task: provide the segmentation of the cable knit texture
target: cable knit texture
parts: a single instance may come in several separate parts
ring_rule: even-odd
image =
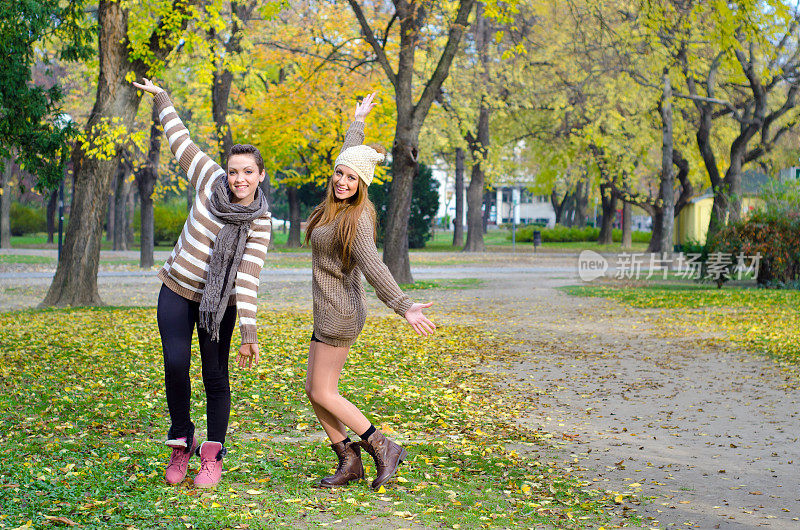
[[[211,255],[218,235],[224,223],[209,211],[209,200],[214,182],[220,175],[225,175],[226,171],[198,148],[190,139],[188,131],[178,116],[166,92],[159,92],[154,99],[169,146],[196,192],[190,213],[172,253],[158,273],[158,277],[170,290],[187,299],[197,302],[201,301],[207,277]],[[270,241],[271,215],[267,210],[263,215],[253,220],[249,229],[243,255],[236,274],[234,292],[228,301],[228,305],[237,305],[242,343],[256,343],[256,314],[259,279]]]
[[[310,242],[312,253],[312,284],[314,327],[314,334],[324,343],[339,347],[348,347],[353,344],[363,328],[366,318],[365,295],[361,278],[363,273],[367,280],[374,288],[379,299],[400,316],[404,316],[413,303],[399,287],[379,255],[375,243],[375,234],[373,220],[368,212],[364,212],[359,219],[350,254],[355,264],[351,271],[344,271],[341,255],[343,247],[336,234],[338,219],[326,225],[316,227],[312,232]],[[342,151],[364,142],[363,123],[353,122],[348,131]]]
[[[385,156],[369,146],[363,145],[356,145],[343,150],[334,163],[334,168],[340,164],[350,168],[369,186],[373,180],[376,163],[384,162]]]

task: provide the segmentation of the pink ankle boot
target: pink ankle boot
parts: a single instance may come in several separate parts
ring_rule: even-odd
[[[181,483],[185,478],[187,473],[189,460],[196,450],[198,446],[197,440],[193,436],[191,447],[187,447],[187,438],[184,437],[167,441],[166,445],[172,448],[172,453],[165,474],[165,479],[168,484],[176,485]]]
[[[194,480],[194,484],[199,488],[211,488],[216,486],[220,480],[223,467],[222,460],[224,453],[222,443],[211,441],[204,441],[200,447],[200,453],[201,465],[200,470]]]

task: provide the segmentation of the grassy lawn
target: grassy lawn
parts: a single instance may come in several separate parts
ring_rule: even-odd
[[[582,296],[596,296],[614,299],[640,308],[662,308],[671,310],[667,323],[682,327],[688,334],[697,328],[713,331],[722,331],[733,342],[749,350],[764,352],[782,362],[800,364],[800,291],[731,287],[720,289],[708,284],[684,284],[673,285],[659,284],[647,286],[626,287],[610,286],[578,286],[563,288],[570,294]]]
[[[601,245],[590,241],[588,242],[545,242],[536,250],[543,251],[573,251],[577,252],[588,249],[598,252],[622,252],[621,242],[610,245]],[[490,230],[483,238],[488,251],[512,251],[513,244],[509,237],[510,231],[502,230]],[[452,232],[437,231],[426,244],[425,248],[418,250],[436,252],[451,251],[460,251],[462,247],[452,247]],[[533,252],[534,248],[531,242],[516,242],[516,248],[517,252]],[[643,252],[647,249],[647,243],[633,243],[632,248],[626,251]]]
[[[55,243],[47,243],[47,235],[44,233],[40,233],[22,236],[11,236],[11,248],[57,248],[57,233]],[[273,232],[272,236],[276,245],[285,245],[288,235],[279,230]],[[112,241],[103,238],[101,245],[102,250],[112,250]],[[155,250],[161,250],[170,251],[174,245],[162,245],[156,245]],[[138,251],[139,245],[138,233],[137,233],[134,242],[134,249]]]
[[[538,249],[545,251],[580,251],[586,249],[602,252],[622,252],[621,243],[615,243],[611,245],[600,245],[595,242],[546,242]],[[447,252],[460,251],[463,247],[452,247],[452,232],[436,231],[432,238],[427,242],[424,249],[412,249],[412,252]],[[490,230],[483,238],[488,251],[511,251],[512,243],[508,236],[509,232],[505,230]],[[57,248],[56,244],[46,244],[46,234],[15,236],[11,238],[12,248]],[[272,232],[272,236],[275,246],[270,252],[286,253],[305,252],[309,251],[308,247],[294,248],[285,247],[288,238],[288,234],[279,229]],[[522,243],[518,242],[515,249],[519,252],[534,252],[533,244],[528,242]],[[633,243],[633,247],[628,251],[643,252],[647,249],[647,243]],[[112,243],[104,239],[102,243],[102,250],[111,250]],[[163,245],[158,245],[155,250],[171,250],[173,246]],[[138,249],[138,238],[135,242],[134,249]]]
[[[0,264],[56,264],[56,259],[48,256],[25,255],[5,254],[0,254]]]
[[[255,528],[329,526],[403,527],[412,525],[461,528],[520,527],[596,528],[608,522],[618,492],[596,492],[542,455],[544,433],[523,430],[514,422],[522,407],[497,388],[494,378],[478,368],[515,355],[501,341],[470,327],[445,326],[430,340],[420,340],[398,319],[371,318],[351,354],[343,376],[342,391],[369,412],[376,425],[406,445],[411,457],[381,492],[371,492],[366,481],[331,491],[312,488],[313,481],[333,470],[333,454],[325,443],[308,436],[320,432],[303,390],[306,351],[311,322],[310,314],[260,311],[261,364],[251,372],[232,368],[233,407],[223,481],[215,491],[196,490],[189,481],[178,487],[166,487],[161,478],[170,451],[162,444],[168,425],[158,331],[153,308],[75,309],[0,313],[0,437],[5,455],[0,464],[0,528],[42,527],[64,518],[88,528]],[[201,431],[205,426],[200,362],[193,362],[193,417]],[[190,463],[190,477],[198,468],[197,458]],[[375,476],[371,460],[366,474]]]

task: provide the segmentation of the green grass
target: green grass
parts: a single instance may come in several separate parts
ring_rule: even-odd
[[[691,333],[698,329],[721,333],[736,344],[750,350],[763,352],[782,362],[800,364],[800,291],[733,287],[718,288],[707,284],[682,284],[672,285],[658,284],[649,286],[626,287],[606,286],[573,286],[562,289],[569,294],[580,296],[595,296],[618,300],[637,308],[656,308],[669,310],[668,318],[663,324],[670,324]]]
[[[536,250],[543,251],[579,251],[587,249],[599,252],[622,252],[621,242],[610,245],[601,245],[594,242],[548,242],[543,244]],[[490,230],[483,238],[488,251],[510,251],[514,245],[508,237],[509,231],[505,230]],[[450,251],[460,251],[463,247],[452,247],[452,232],[437,231],[431,239],[426,244],[425,248],[418,250],[435,252]],[[534,252],[534,245],[529,242],[516,242],[516,251]],[[633,243],[632,248],[626,251],[642,252],[648,247],[647,243]]]
[[[560,243],[544,243],[538,250],[549,251],[578,251],[586,249],[602,252],[622,252],[621,244],[617,243],[610,245],[602,245],[592,242],[562,242]],[[423,249],[412,249],[411,252],[448,252],[461,251],[463,247],[452,247],[452,232],[437,231]],[[508,230],[490,230],[483,238],[488,251],[510,251],[513,243],[507,238]],[[33,235],[12,237],[11,244],[12,248],[56,248],[56,244],[46,244],[46,234]],[[286,253],[298,253],[309,252],[308,247],[292,248],[287,248],[288,233],[284,233],[281,228],[273,231],[272,236],[275,247],[269,252]],[[535,247],[530,243],[518,243],[515,250],[522,252],[533,251]],[[647,247],[647,243],[634,243],[630,251],[643,252]],[[111,250],[113,244],[104,238],[101,246],[102,250]],[[173,246],[165,245],[158,245],[155,250],[171,250]],[[138,251],[138,235],[133,249]]]
[[[610,252],[618,253],[621,252],[643,252],[648,248],[648,243],[640,243],[634,242],[630,248],[623,249],[620,243],[614,243],[610,245],[602,245],[595,242],[553,242],[551,243],[543,243],[540,248],[546,250],[558,250],[573,251],[592,250],[599,253]],[[525,245],[531,245],[529,242]]]
[[[482,280],[473,278],[462,278],[458,279],[424,280],[418,280],[412,284],[400,284],[401,289],[406,290],[423,290],[436,288],[440,289],[459,290],[474,288],[481,286],[483,282]]]
[[[56,259],[48,256],[26,255],[9,254],[0,254],[0,264],[55,264]]]
[[[502,342],[481,330],[460,326],[443,326],[428,340],[419,339],[398,319],[371,318],[352,351],[342,378],[342,391],[367,411],[377,426],[408,447],[410,457],[384,491],[372,492],[365,481],[332,491],[313,488],[313,481],[331,472],[335,458],[325,442],[309,438],[320,431],[304,393],[305,361],[311,325],[310,314],[262,310],[259,318],[262,361],[252,372],[232,368],[233,403],[223,481],[215,491],[198,490],[188,482],[176,488],[163,485],[162,472],[170,451],[162,444],[168,426],[159,339],[154,308],[73,309],[0,313],[0,438],[5,456],[0,462],[0,528],[45,527],[49,518],[64,517],[87,528],[256,528],[330,526],[403,527],[413,524],[425,527],[522,527],[595,528],[608,522],[615,492],[598,492],[547,458],[546,434],[520,427],[515,419],[525,410],[481,367],[517,355]],[[192,415],[200,430],[204,429],[204,399],[195,350]],[[190,475],[197,471],[197,459],[192,459]],[[369,461],[366,474],[374,476],[374,466]]]

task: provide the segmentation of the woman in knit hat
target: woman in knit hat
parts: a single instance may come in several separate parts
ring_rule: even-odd
[[[359,449],[363,448],[374,458],[377,470],[372,486],[376,490],[389,479],[406,456],[406,450],[379,432],[358,408],[338,393],[338,384],[341,372],[350,348],[363,328],[366,318],[364,289],[361,280],[362,272],[383,303],[405,318],[418,334],[426,336],[434,331],[435,326],[421,311],[432,304],[413,303],[400,289],[378,254],[375,243],[376,212],[367,195],[367,187],[371,183],[376,165],[384,160],[385,149],[362,144],[364,137],[364,120],[374,106],[374,94],[369,94],[356,108],[355,119],[347,132],[342,150],[334,164],[334,172],[328,184],[325,198],[310,215],[305,239],[312,249],[312,283],[314,327],[309,350],[306,390],[316,415],[329,438],[339,461],[335,475],[321,479],[320,485],[326,487],[338,486],[363,478],[364,472]],[[360,436],[360,442],[354,442],[346,435],[345,426]]]
[[[164,357],[166,394],[171,423],[166,444],[173,449],[164,477],[169,484],[180,484],[186,476],[190,458],[197,451],[200,458],[200,470],[194,479],[195,486],[207,488],[215,486],[221,478],[224,445],[230,412],[230,391],[228,369],[229,351],[237,313],[239,317],[241,344],[237,359],[241,368],[257,365],[259,353],[256,336],[256,309],[259,278],[270,239],[271,218],[266,199],[258,184],[266,178],[260,152],[252,145],[233,145],[228,156],[227,171],[215,163],[190,140],[188,131],[179,118],[166,92],[145,78],[142,84],[132,83],[138,88],[153,95],[159,118],[172,151],[196,192],[190,213],[172,253],[158,274],[163,283],[158,300],[157,317]],[[190,386],[189,369],[193,331],[197,325],[203,380],[207,401],[207,440],[198,446],[194,425],[190,418]]]

